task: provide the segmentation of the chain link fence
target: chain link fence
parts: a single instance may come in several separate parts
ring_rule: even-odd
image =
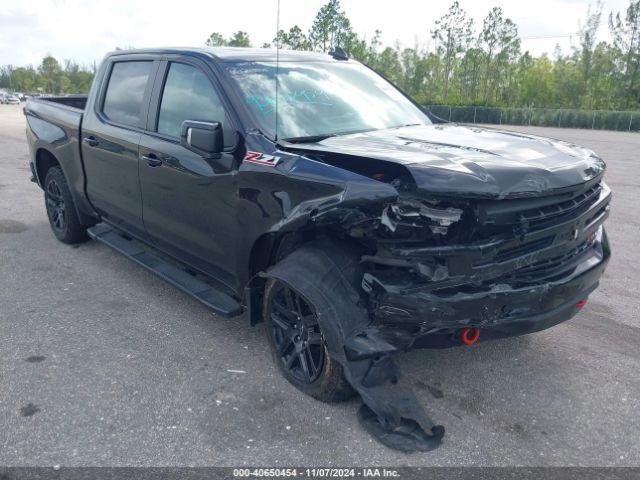
[[[608,130],[629,131],[640,131],[640,112],[626,111],[619,111],[564,109],[527,108],[508,108],[473,106],[427,105],[425,107],[435,115],[445,120],[460,123],[520,125]]]

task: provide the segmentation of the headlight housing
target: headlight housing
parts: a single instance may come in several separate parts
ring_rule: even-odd
[[[426,202],[417,200],[403,200],[396,203],[386,205],[382,213],[380,220],[381,225],[390,232],[394,233],[407,228],[426,227],[430,229],[431,233],[439,235],[446,235],[448,229],[451,225],[460,221],[463,213],[462,209],[454,207],[444,207],[437,205],[431,205]]]

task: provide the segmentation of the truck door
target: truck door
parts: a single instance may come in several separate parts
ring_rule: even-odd
[[[214,76],[207,66],[195,60],[177,59],[163,62],[159,70],[151,104],[147,128],[140,140],[140,179],[143,203],[144,225],[150,237],[160,249],[213,276],[230,286],[234,285],[235,276],[233,240],[236,236],[236,172],[226,170],[181,145],[180,138],[182,123],[186,120],[222,122],[226,145],[232,145],[235,137],[229,119],[214,83]]]
[[[138,237],[145,238],[146,234],[142,221],[142,204],[139,181],[138,154],[140,137],[146,122],[149,100],[155,77],[160,61],[149,56],[131,55],[113,56],[104,68],[104,78],[99,91],[95,93],[93,103],[87,107],[82,126],[82,149],[87,181],[87,194],[92,203],[105,220]]]

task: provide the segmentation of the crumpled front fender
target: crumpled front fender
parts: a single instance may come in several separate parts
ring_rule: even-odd
[[[361,396],[364,404],[360,411],[359,418],[364,427],[380,441],[388,446],[404,451],[427,451],[436,448],[440,443],[444,434],[444,428],[434,424],[424,411],[412,390],[402,382],[399,370],[391,356],[399,350],[377,336],[370,336],[370,320],[357,286],[362,274],[358,255],[347,246],[328,240],[305,245],[296,250],[262,275],[285,283],[303,295],[314,307],[330,355],[343,366],[346,379]]]

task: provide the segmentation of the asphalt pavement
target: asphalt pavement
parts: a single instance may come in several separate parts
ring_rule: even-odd
[[[263,326],[251,327],[242,318],[224,319],[211,314],[205,307],[107,247],[92,241],[73,248],[57,241],[49,229],[41,191],[29,179],[28,155],[21,106],[0,105],[0,465],[126,466],[357,465],[362,466],[555,465],[640,465],[640,270],[638,266],[640,237],[640,134],[566,129],[509,127],[583,144],[599,153],[609,163],[606,179],[614,191],[612,212],[607,225],[614,255],[600,285],[578,317],[551,329],[524,337],[489,342],[466,348],[415,351],[400,357],[400,365],[433,419],[447,428],[443,446],[430,453],[402,454],[378,444],[359,426],[356,416],[359,399],[336,405],[322,404],[298,392],[281,377],[271,359]]]

